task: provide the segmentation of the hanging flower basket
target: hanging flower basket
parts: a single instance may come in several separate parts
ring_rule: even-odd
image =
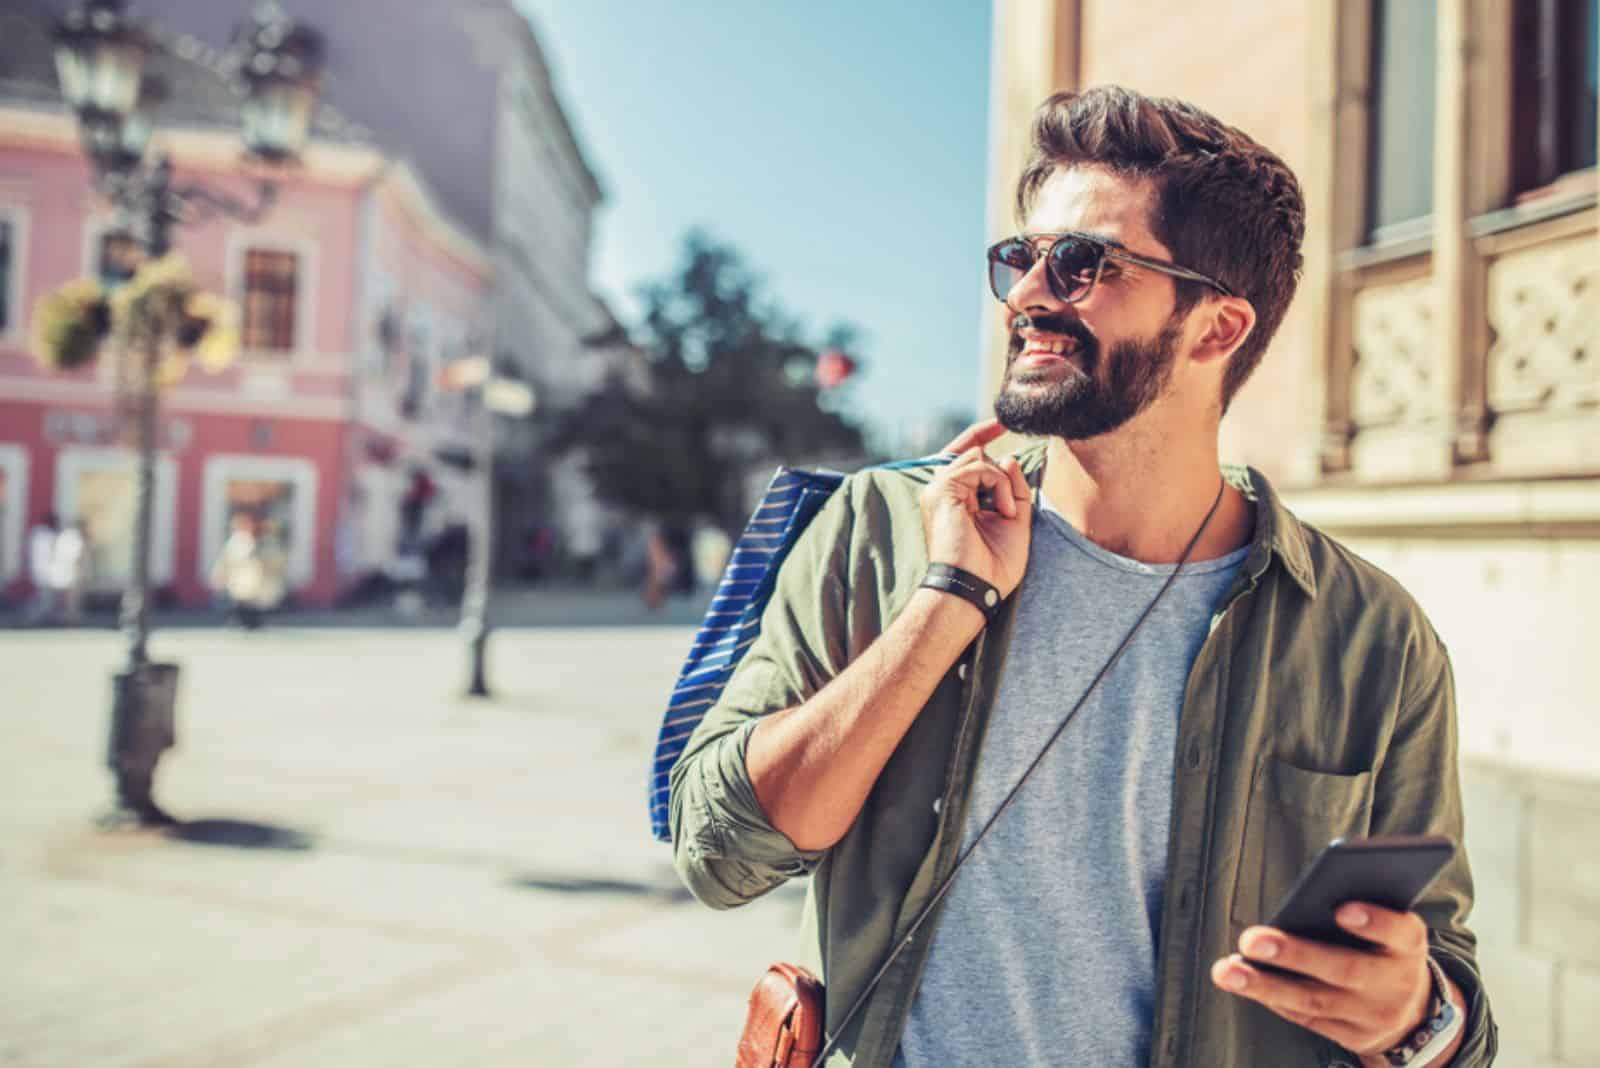
[[[37,358],[50,371],[72,371],[92,363],[111,327],[111,311],[104,292],[95,281],[77,279],[40,299],[34,314],[34,347]]]
[[[209,372],[218,372],[231,364],[239,349],[238,313],[233,304],[198,289],[186,260],[179,254],[171,254],[142,264],[132,278],[108,295],[90,279],[71,282],[41,300],[35,317],[36,347],[41,363],[52,371],[68,371],[94,362],[103,341],[115,331],[119,352],[139,351],[153,340],[161,350],[154,381],[164,387],[182,381],[192,360]]]

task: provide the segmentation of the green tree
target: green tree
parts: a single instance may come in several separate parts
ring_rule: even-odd
[[[633,512],[680,524],[710,521],[735,535],[747,519],[747,478],[778,463],[851,462],[863,456],[862,431],[836,411],[815,384],[813,372],[820,347],[848,345],[855,333],[847,326],[834,326],[819,347],[806,342],[798,325],[773,304],[763,301],[759,283],[735,250],[697,231],[686,236],[681,265],[672,277],[643,287],[644,312],[632,338],[645,352],[649,374],[644,388],[631,388],[616,379],[566,417],[560,437],[562,450],[582,449],[599,496]]]

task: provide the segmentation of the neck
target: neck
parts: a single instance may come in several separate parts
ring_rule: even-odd
[[[1042,490],[1061,514],[1089,539],[1109,551],[1148,564],[1176,564],[1217,500],[1222,483],[1215,434],[1184,441],[1120,433],[1086,441],[1049,440]],[[1221,500],[1188,559],[1195,561],[1226,555],[1247,543],[1253,528],[1253,508],[1248,500],[1231,486],[1224,489]]]

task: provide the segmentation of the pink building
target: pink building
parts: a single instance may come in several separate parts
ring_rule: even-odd
[[[300,166],[278,178],[278,201],[259,226],[214,219],[179,228],[176,241],[205,287],[235,300],[242,314],[244,348],[235,366],[215,377],[196,369],[164,395],[152,572],[155,583],[186,603],[207,598],[207,575],[234,510],[245,508],[272,519],[285,539],[290,591],[302,603],[327,604],[364,576],[388,568],[396,557],[402,499],[418,480],[434,488],[421,515],[427,532],[467,517],[473,482],[456,458],[469,454],[469,414],[461,396],[437,390],[438,368],[484,344],[491,315],[491,257],[481,242],[446,218],[413,171],[357,137],[314,140]],[[117,280],[123,246],[78,146],[74,120],[59,107],[12,99],[0,103],[0,591],[25,592],[24,532],[48,511],[87,523],[93,550],[92,587],[118,590],[129,569],[134,462],[118,431],[110,362],[71,375],[45,372],[30,351],[31,310],[42,295],[78,276]],[[171,153],[180,182],[192,178],[252,199],[233,130],[183,123],[161,128],[153,148]]]

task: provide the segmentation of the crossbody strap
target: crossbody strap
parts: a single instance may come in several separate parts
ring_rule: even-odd
[[[951,871],[936,889],[860,994],[812,1063],[812,1068],[819,1068],[849,1024],[898,957],[910,946],[917,932],[946,894],[961,870],[1030,778],[1071,721],[1124,653],[1141,628],[1173,584],[1220,506],[1226,486],[1225,481],[1219,488],[1210,510],[1190,540],[1174,569],[1075,704],[1064,717],[1000,804],[957,860]]]

